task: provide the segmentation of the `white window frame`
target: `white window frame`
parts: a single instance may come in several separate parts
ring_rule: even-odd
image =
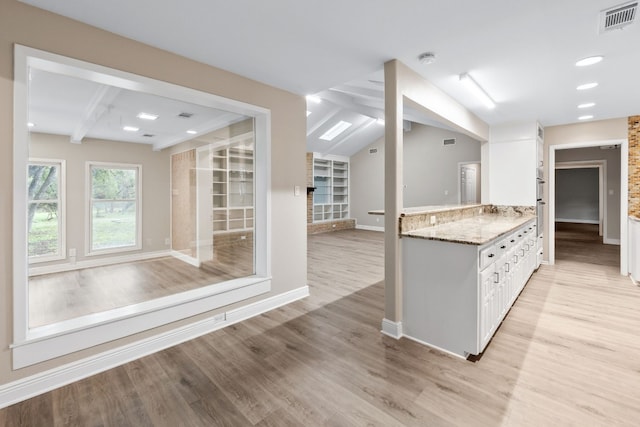
[[[66,259],[66,161],[62,159],[29,158],[28,164],[31,165],[37,165],[58,166],[58,197],[57,201],[58,205],[58,253],[50,255],[32,256],[28,256],[28,263],[32,264],[55,261]],[[31,203],[29,200],[27,203]],[[27,241],[28,243],[28,234]]]
[[[86,164],[86,210],[85,208],[86,216],[85,222],[86,226],[85,241],[85,250],[86,256],[91,256],[111,254],[131,251],[142,250],[142,244],[142,165],[135,164],[104,162],[88,161]],[[93,205],[94,201],[93,196],[93,192],[92,167],[108,169],[136,170],[136,240],[134,245],[123,246],[101,249],[93,249]]]
[[[11,348],[13,369],[19,369],[102,344],[200,315],[205,318],[202,333],[209,332],[217,320],[219,309],[271,291],[271,113],[268,109],[193,89],[15,44],[14,59],[13,224],[13,341]],[[255,243],[255,274],[153,300],[108,311],[84,316],[31,329],[28,322],[28,274],[26,216],[26,182],[29,147],[28,112],[28,92],[29,72],[31,68],[52,72],[131,90],[149,93],[251,117],[255,119],[255,205],[254,209]],[[181,330],[173,330],[182,340]],[[141,357],[141,353],[129,357]]]

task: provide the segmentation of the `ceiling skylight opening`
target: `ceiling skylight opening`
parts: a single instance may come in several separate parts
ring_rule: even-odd
[[[604,58],[603,56],[594,56],[590,57],[584,58],[575,63],[576,66],[581,67],[593,65],[598,63],[602,61]]]
[[[594,88],[598,86],[598,83],[596,82],[591,82],[589,83],[583,84],[576,87],[577,90],[586,90]]]
[[[484,89],[467,73],[464,73],[459,76],[459,79],[476,98],[484,104],[487,108],[492,109],[496,107],[496,105],[492,98],[488,95]]]
[[[318,104],[322,102],[322,100],[319,96],[311,95],[307,95],[306,98],[307,101],[313,103]]]
[[[587,103],[579,104],[577,107],[577,108],[582,109],[590,108],[596,105],[595,104],[594,102],[589,102]]]
[[[345,121],[340,121],[318,138],[322,140],[330,141],[342,133],[347,129],[353,124]]]
[[[140,112],[137,116],[137,118],[145,120],[150,120],[152,121],[157,119],[158,117],[158,115],[142,112]]]
[[[123,129],[124,131],[131,132],[135,132],[139,131],[139,129],[138,127],[130,126],[124,126]]]
[[[187,130],[186,133],[193,135],[197,134],[198,132],[194,130]]]
[[[592,115],[585,115],[578,117],[578,120],[582,120],[581,121],[593,119],[594,116]]]

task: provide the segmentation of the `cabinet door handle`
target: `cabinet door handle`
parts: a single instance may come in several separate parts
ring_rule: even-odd
[[[494,272],[495,277],[494,278],[494,283],[499,283],[499,272]]]
[[[515,239],[510,240],[511,243],[514,243],[515,241]]]
[[[495,256],[492,252],[491,254],[488,255],[489,258],[491,258]]]
[[[505,272],[509,272],[510,270],[510,265],[509,263],[505,263]]]
[[[505,249],[506,247],[507,246],[504,245],[500,246],[500,249]]]

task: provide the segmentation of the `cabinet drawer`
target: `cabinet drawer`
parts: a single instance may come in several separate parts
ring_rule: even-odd
[[[479,262],[480,270],[484,269],[491,264],[496,260],[498,256],[495,244],[479,250]]]

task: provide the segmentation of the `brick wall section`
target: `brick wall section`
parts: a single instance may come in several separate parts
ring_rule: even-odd
[[[307,230],[308,234],[316,234],[320,233],[336,231],[350,229],[354,229],[356,225],[355,223],[355,219],[346,219],[344,220],[340,220],[323,222],[313,223],[307,225]]]
[[[640,116],[631,116],[628,120],[629,163],[628,200],[628,214],[636,217],[640,217]]]

